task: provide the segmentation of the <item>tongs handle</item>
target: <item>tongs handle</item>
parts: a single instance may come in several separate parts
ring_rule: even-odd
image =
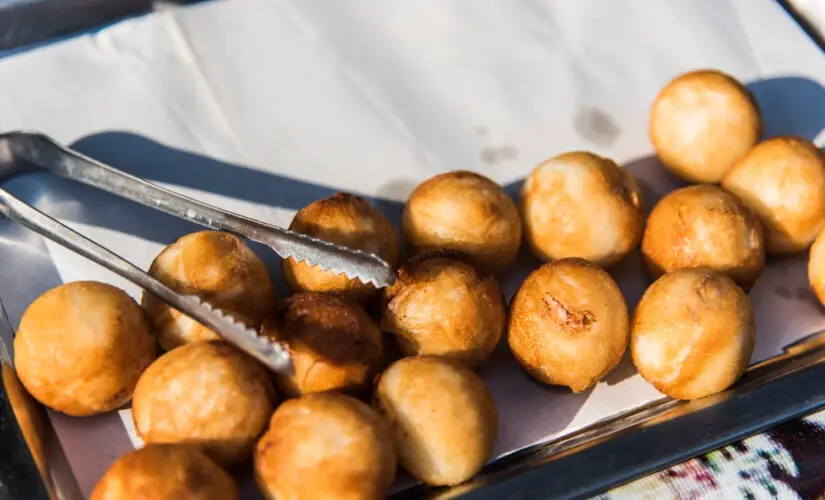
[[[11,145],[13,156],[22,158],[35,165],[63,177],[69,178],[203,226],[216,230],[231,232],[268,246],[284,258],[289,257],[341,273],[378,287],[389,286],[395,278],[394,270],[377,255],[344,247],[225,211],[163,188],[94,160],[62,146],[46,136],[40,134],[16,132]]]
[[[290,373],[292,368],[289,355],[282,346],[258,335],[256,331],[243,325],[204,302],[198,296],[179,294],[126,260],[23,202],[0,188],[0,212],[10,219],[14,220],[67,248],[110,270],[136,284],[182,312],[215,331],[227,341],[258,360],[275,372]]]
[[[32,133],[20,133],[12,144],[13,153],[22,157],[28,161],[57,175],[71,179],[212,229],[237,233],[260,243],[277,246],[282,243],[277,239],[273,240],[269,233],[275,233],[279,236],[288,240],[294,236],[282,228],[265,224],[258,221],[225,211],[163,188],[94,160],[62,146],[46,136]]]

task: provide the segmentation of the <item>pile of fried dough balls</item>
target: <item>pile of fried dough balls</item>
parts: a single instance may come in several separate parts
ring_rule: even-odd
[[[243,242],[233,235],[205,230],[184,236],[157,255],[148,272],[177,291],[197,295],[289,348],[295,366],[292,375],[273,375],[204,326],[147,294],[139,305],[119,289],[99,283],[71,282],[43,294],[25,312],[15,343],[15,363],[22,383],[34,397],[52,409],[74,416],[94,415],[130,404],[135,427],[145,446],[118,459],[97,485],[92,498],[236,498],[237,490],[230,472],[252,461],[257,484],[267,499],[382,498],[388,494],[399,464],[415,478],[429,485],[455,485],[475,476],[492,455],[498,427],[496,406],[476,371],[505,339],[515,359],[530,376],[544,383],[585,392],[618,365],[628,348],[641,375],[665,395],[680,399],[700,398],[727,389],[748,366],[755,344],[754,312],[747,292],[763,272],[766,255],[802,252],[812,245],[809,279],[819,299],[825,299],[825,161],[818,149],[804,138],[780,137],[763,140],[760,110],[746,89],[735,78],[707,69],[678,76],[662,90],[652,107],[649,133],[657,155],[666,168],[693,185],[668,193],[647,216],[640,185],[631,173],[610,159],[583,150],[561,154],[538,165],[523,183],[519,205],[494,181],[477,173],[458,171],[440,174],[420,184],[409,197],[401,217],[402,240],[386,216],[361,197],[343,193],[311,203],[296,213],[290,229],[379,255],[398,270],[396,283],[384,290],[289,259],[283,261],[283,274],[295,294],[277,304],[266,266]],[[638,247],[654,280],[632,314],[609,270]],[[514,261],[523,242],[544,263],[524,280],[508,307],[498,280]]]

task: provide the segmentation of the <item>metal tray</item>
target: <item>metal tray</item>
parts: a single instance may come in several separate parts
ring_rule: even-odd
[[[3,0],[0,4],[0,31],[3,35],[0,39],[0,51],[13,49],[31,44],[39,43],[51,38],[69,35],[81,30],[90,29],[130,16],[151,11],[154,2],[150,0],[122,0],[115,2],[103,0]]]
[[[470,498],[503,498],[513,495],[523,498],[577,498],[591,496],[643,474],[648,473],[825,406],[825,389],[820,382],[825,373],[825,336],[814,335],[787,348],[785,353],[754,365],[740,383],[724,394],[692,402],[679,402],[663,398],[606,419],[569,434],[507,454],[524,436],[511,437],[499,449],[499,457],[471,482],[452,488],[427,488],[401,483],[393,497],[453,498],[461,495]],[[9,491],[26,492],[25,497],[34,498],[48,490],[61,492],[64,498],[78,498],[76,478],[66,472],[61,430],[50,424],[66,424],[66,418],[46,410],[29,398],[22,398],[12,379],[4,378],[4,396],[1,401],[0,427],[9,437],[3,439],[4,455],[14,456],[15,464],[0,468],[8,476],[0,479]],[[806,255],[770,260],[764,274],[750,294],[757,312],[757,322],[761,330],[785,323],[786,330],[794,328],[793,314],[800,305],[808,310],[800,327],[822,320],[810,316],[823,313],[808,290],[805,272]],[[526,377],[502,345],[481,373],[490,385],[504,419],[511,423],[519,418],[516,398],[552,398],[562,403],[579,396],[542,386]],[[27,412],[41,422],[39,442],[48,443],[53,456],[47,464],[63,464],[61,475],[55,465],[49,471],[50,484],[39,490],[30,484],[33,457],[39,453],[27,452],[10,412],[10,401],[26,401]],[[646,187],[650,205],[663,194],[681,185],[653,160],[629,167]],[[637,251],[613,272],[632,307],[650,280],[642,268]],[[4,363],[10,363],[13,333],[4,314],[0,326]],[[516,285],[537,263],[523,255],[516,269],[504,282]],[[633,374],[627,358],[617,369],[619,379]],[[525,416],[525,432],[541,430],[540,422]]]
[[[574,498],[591,496],[623,482],[824,406],[825,390],[819,389],[825,351],[816,335],[788,349],[786,353],[753,367],[743,381],[725,394],[688,404],[662,399],[649,402],[652,391],[644,382],[631,386],[629,393],[644,404],[549,440],[547,434],[559,434],[588,398],[540,385],[528,379],[515,364],[504,346],[481,371],[494,393],[508,427],[499,440],[498,459],[468,483],[451,489],[398,488],[395,497],[451,498],[464,495],[470,498]],[[757,311],[760,336],[772,339],[757,346],[756,359],[763,359],[803,335],[825,328],[825,314],[809,291],[805,271],[807,255],[771,260],[765,274],[751,293]],[[68,463],[110,461],[131,445],[118,415],[81,424],[33,405],[43,416],[43,442],[51,469],[48,486],[63,498],[78,498],[95,472],[74,470]],[[26,305],[35,297],[14,287],[25,282],[25,290],[46,290],[62,281],[40,239],[23,228],[5,228],[0,235],[5,239],[0,246],[0,277],[5,286],[0,292],[15,322]],[[0,433],[3,452],[0,461],[15,455],[14,462],[0,463],[0,481],[7,489],[0,492],[12,498],[37,498],[38,488],[30,485],[33,459],[27,457],[15,421],[0,398]],[[646,158],[627,165],[645,186],[646,204],[650,207],[660,195],[679,186],[654,159]],[[649,281],[636,253],[613,272],[632,307]],[[89,452],[95,444],[76,438],[95,426],[99,432],[117,425],[121,441],[102,458]],[[121,153],[109,150],[92,151],[92,140],[78,146],[81,151],[117,167],[130,155],[143,154],[137,149]],[[504,283],[509,295],[537,262],[524,255]],[[634,370],[626,359],[598,390],[625,383]],[[192,228],[152,219],[162,225],[157,234],[171,239]],[[30,201],[43,193],[15,181],[4,187]],[[168,167],[183,158],[173,150],[157,150],[159,165]],[[100,215],[110,222],[127,211],[140,208],[128,205],[110,205],[116,216]],[[58,188],[76,190],[82,199],[95,196],[81,187],[63,183]],[[537,411],[523,401],[543,401],[543,410]],[[127,136],[108,144],[136,145]],[[3,344],[10,348],[11,330],[1,334]],[[245,494],[256,489],[248,481],[240,486]],[[776,88],[763,85],[761,90],[768,95]],[[518,183],[506,187],[512,193],[518,192]],[[280,191],[288,198],[292,184]],[[206,159],[218,171],[220,162]],[[7,393],[13,392],[13,384],[5,386]]]

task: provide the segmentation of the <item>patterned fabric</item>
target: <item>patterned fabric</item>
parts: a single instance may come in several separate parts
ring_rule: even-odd
[[[825,499],[825,411],[812,416],[783,424],[763,433],[615,489],[597,498],[603,500],[646,499],[729,499],[738,498],[759,500],[771,498],[790,499]]]

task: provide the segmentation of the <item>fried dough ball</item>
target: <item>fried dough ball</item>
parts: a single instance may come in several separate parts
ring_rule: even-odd
[[[588,152],[570,152],[555,157],[540,164],[526,179],[521,192],[521,208],[527,242],[536,256],[546,261],[572,257],[585,258],[605,268],[618,262],[637,246],[641,237],[644,223],[644,211],[642,193],[636,180],[630,173],[611,160]]]
[[[403,211],[402,224],[404,238],[411,255],[442,249],[459,251],[469,256],[489,269],[495,274],[500,274],[513,262],[519,250],[522,234],[522,225],[515,203],[503,190],[501,186],[485,176],[467,171],[454,171],[435,176],[419,185],[410,196]]]
[[[199,295],[206,301],[251,327],[257,328],[270,313],[276,302],[269,274],[263,262],[237,237],[228,233],[212,231],[200,231],[182,237],[159,254],[150,267],[149,274],[174,290],[182,293]],[[167,350],[192,342],[221,339],[218,334],[148,293],[142,295],[142,304],[158,333],[161,346]]]
[[[738,284],[747,290],[752,287],[761,274],[765,264],[765,246],[762,226],[756,215],[735,196],[713,185],[696,185],[673,191],[659,201],[651,213],[642,239],[642,253],[647,266],[654,278],[681,268],[690,267],[707,267],[727,274]]]
[[[14,361],[21,383],[35,399],[54,410],[74,416],[87,416],[117,409],[130,400],[139,377],[156,357],[156,338],[150,331],[148,322],[138,304],[122,290],[107,284],[81,281],[64,284],[43,294],[31,304],[24,314],[14,341]]]
[[[315,393],[288,401],[281,405],[271,418],[269,429],[257,445],[254,463],[256,480],[266,499],[273,500],[321,499],[343,499],[352,500],[385,498],[396,475],[397,460],[388,424],[366,404],[345,395],[333,393]]]
[[[367,395],[374,379],[383,366],[384,358],[382,334],[378,327],[358,304],[337,294],[308,292],[297,294],[287,299],[282,306],[278,316],[265,322],[262,333],[288,346],[294,369],[291,375],[275,375],[276,386],[282,395],[294,397],[309,393],[331,390],[339,390],[360,396]]]
[[[497,435],[498,417],[495,405],[483,381],[474,372],[460,364],[445,358],[433,356],[421,356],[401,359],[390,366],[381,376],[377,384],[373,406],[391,422],[395,444],[401,465],[415,478],[433,486],[458,484],[476,475],[491,456]]]
[[[229,466],[236,464],[249,456],[256,440],[264,430],[276,402],[276,397],[267,373],[261,365],[227,344],[217,341],[206,341],[186,345],[165,354],[148,368],[138,382],[132,405],[132,412],[137,433],[146,443],[177,443],[197,445],[219,464]]]
[[[331,197],[313,202],[297,212],[289,227],[293,231],[329,241],[351,248],[373,253],[379,256],[394,268],[399,262],[399,245],[398,236],[394,227],[386,217],[363,198],[348,193],[338,193]],[[339,292],[363,304],[371,301],[379,296],[379,290],[371,284],[365,284],[358,280],[310,266],[306,262],[297,263],[293,258],[283,260],[284,277],[295,292]]]
[[[150,444],[142,448],[127,453],[116,460],[96,485],[91,495],[91,500],[156,500],[179,499],[206,500],[231,500],[238,499],[237,487],[233,478],[196,447],[179,445],[159,444]]]
[[[750,299],[727,275],[707,268],[684,268],[665,275],[652,284],[644,294],[634,313],[631,328],[631,350],[634,363],[643,377],[661,392],[673,398],[686,400],[701,398],[727,389],[740,377],[749,364],[755,344],[755,318]]]
[[[516,294],[511,304],[508,332],[508,342],[513,355],[528,373],[543,383],[570,387],[575,392],[581,392],[594,385],[620,362],[627,347],[629,338],[629,323],[627,307],[623,295],[610,275],[601,268],[583,259],[569,258],[544,265],[530,274]]]
[[[445,356],[476,368],[491,354],[502,337],[506,324],[506,303],[500,286],[494,277],[464,255],[449,251],[423,253],[411,259],[402,266],[393,285],[386,289],[381,327],[383,331],[394,334],[401,352],[407,356],[429,354]]]
[[[699,70],[680,75],[661,90],[652,107],[649,128],[650,137],[659,159],[672,172],[686,181],[700,183],[719,183],[727,171],[760,140],[763,130],[762,118],[757,103],[745,87],[733,77],[714,70]]]
[[[825,306],[825,230],[822,230],[811,247],[808,266],[808,276],[809,282],[815,294],[821,303]]]
[[[825,159],[819,149],[811,142],[801,138],[791,137],[778,137],[764,141],[751,150],[745,157],[730,169],[722,182],[723,187],[737,196],[759,216],[765,228],[767,251],[774,254],[784,254],[805,251],[825,225]]]

